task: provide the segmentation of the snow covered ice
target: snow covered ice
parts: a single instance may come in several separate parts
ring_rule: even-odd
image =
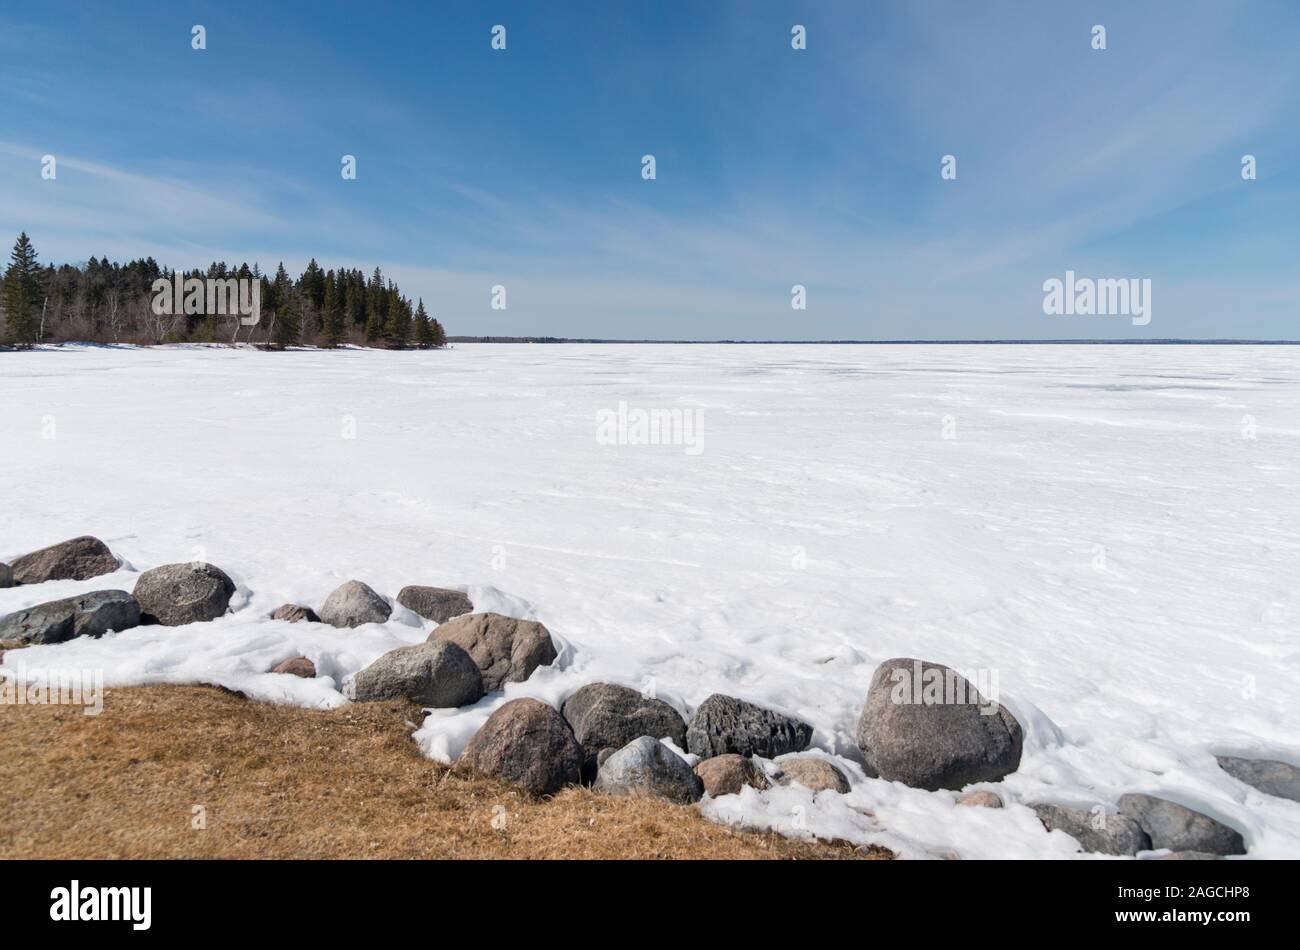
[[[556,704],[585,682],[614,681],[653,691],[685,713],[717,691],[801,716],[854,784],[848,797],[779,787],[704,804],[711,818],[879,843],[912,857],[1074,856],[1072,839],[1045,831],[1023,802],[1048,800],[1086,809],[1132,791],[1167,796],[1238,827],[1253,857],[1300,857],[1300,805],[1254,791],[1217,768],[1214,753],[1300,760],[1300,349],[1283,346],[884,346],[460,345],[448,352],[302,351],[275,353],[223,348],[45,348],[0,357],[0,560],[84,533],[101,537],[128,565],[109,577],[0,590],[0,613],[92,589],[132,588],[139,570],[199,558],[223,568],[240,586],[227,617],[183,628],[152,627],[7,654],[6,665],[103,669],[106,684],[213,681],[264,700],[319,706],[343,704],[343,680],[391,648],[425,639],[429,625],[399,606],[388,623],[349,630],[265,619],[282,602],[318,605],[342,580],[360,578],[390,599],[406,583],[462,587],[477,608],[543,621],[557,639],[559,661],[465,711],[435,711],[415,736],[431,757],[453,759],[492,709],[508,698],[532,695]],[[898,655],[996,673],[1000,696],[1027,732],[1020,770],[995,787],[1009,804],[1004,810],[954,807],[955,796],[867,778],[854,760],[855,725],[875,665]],[[598,419],[621,408],[684,412],[699,423],[697,447],[597,438]],[[316,680],[265,672],[300,652],[316,661]]]

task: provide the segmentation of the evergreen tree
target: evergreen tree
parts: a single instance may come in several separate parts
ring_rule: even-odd
[[[432,321],[433,346],[436,348],[444,347],[447,343],[446,334],[440,322],[435,317]]]
[[[367,343],[372,343],[379,339],[383,334],[386,322],[386,308],[387,298],[380,269],[376,267],[366,290],[366,314],[365,337]]]
[[[272,343],[275,348],[282,349],[298,343],[301,333],[301,327],[295,302],[286,295],[277,306],[275,322],[272,335]]]
[[[22,346],[37,342],[40,311],[42,304],[40,270],[35,250],[25,232],[16,240],[3,281],[3,301],[9,336],[15,344]]]
[[[336,288],[336,283],[332,270],[325,281],[325,289],[323,303],[323,345],[331,348],[340,345],[345,339],[345,328],[342,307]]]
[[[415,326],[415,337],[416,345],[422,349],[430,348],[433,344],[434,338],[433,327],[422,300],[420,297],[414,318]]]
[[[396,285],[390,281],[386,293],[388,301],[384,337],[391,348],[403,348],[409,343],[411,326],[409,302],[402,298]]]

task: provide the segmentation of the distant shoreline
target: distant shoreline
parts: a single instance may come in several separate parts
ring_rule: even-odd
[[[486,336],[448,336],[447,343],[633,344],[714,345],[724,344],[745,345],[1007,345],[1269,345],[1289,346],[1300,345],[1300,340],[1210,339],[1160,339],[1138,340],[1108,339],[957,339],[935,340],[913,339],[861,340],[733,340],[618,339]]]

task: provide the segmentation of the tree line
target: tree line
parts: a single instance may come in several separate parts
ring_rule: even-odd
[[[446,345],[446,333],[438,320],[428,314],[421,298],[415,305],[377,266],[368,279],[360,269],[323,270],[314,258],[295,280],[281,262],[274,275],[263,275],[257,264],[234,267],[216,261],[205,270],[181,271],[181,278],[259,280],[262,317],[255,326],[245,326],[235,317],[208,313],[156,312],[153,286],[158,279],[173,281],[177,272],[160,267],[152,257],[123,264],[93,257],[83,265],[43,265],[25,232],[17,238],[0,286],[0,340],[18,348],[44,342],[78,342],[156,344],[186,342],[246,342],[277,350],[298,344],[333,348],[346,343],[394,348],[432,348]]]

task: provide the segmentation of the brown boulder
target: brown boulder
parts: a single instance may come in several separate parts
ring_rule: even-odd
[[[270,619],[277,620],[283,620],[291,623],[300,622],[320,622],[318,615],[309,607],[290,603],[282,605],[271,614]]]
[[[1004,808],[1002,800],[996,793],[986,790],[976,790],[961,795],[956,800],[957,805],[971,807]]]
[[[579,783],[583,751],[563,717],[551,706],[538,700],[525,698],[507,702],[493,713],[470,741],[458,763],[477,773],[502,779],[520,786],[533,795],[552,794],[565,786]]]
[[[850,790],[849,782],[841,770],[823,758],[805,755],[779,759],[776,763],[783,773],[780,779],[781,784],[797,783],[815,792],[830,790],[846,795]]]
[[[735,753],[728,753],[700,761],[694,768],[695,774],[702,780],[705,793],[715,798],[723,795],[739,793],[742,787],[747,785],[759,790],[767,789],[770,785],[765,773],[752,759]]]
[[[82,536],[50,546],[17,558],[10,565],[14,582],[21,584],[34,584],[52,580],[84,580],[119,570],[120,563],[103,542],[91,536]]]
[[[428,642],[453,642],[467,651],[482,671],[484,692],[500,690],[505,682],[524,682],[538,666],[552,663],[557,655],[548,630],[540,623],[516,619],[493,613],[479,613],[456,618],[439,625],[428,637]]]
[[[316,669],[313,662],[305,656],[298,656],[286,660],[279,664],[271,671],[272,673],[293,675],[303,678],[314,678],[316,674]]]

